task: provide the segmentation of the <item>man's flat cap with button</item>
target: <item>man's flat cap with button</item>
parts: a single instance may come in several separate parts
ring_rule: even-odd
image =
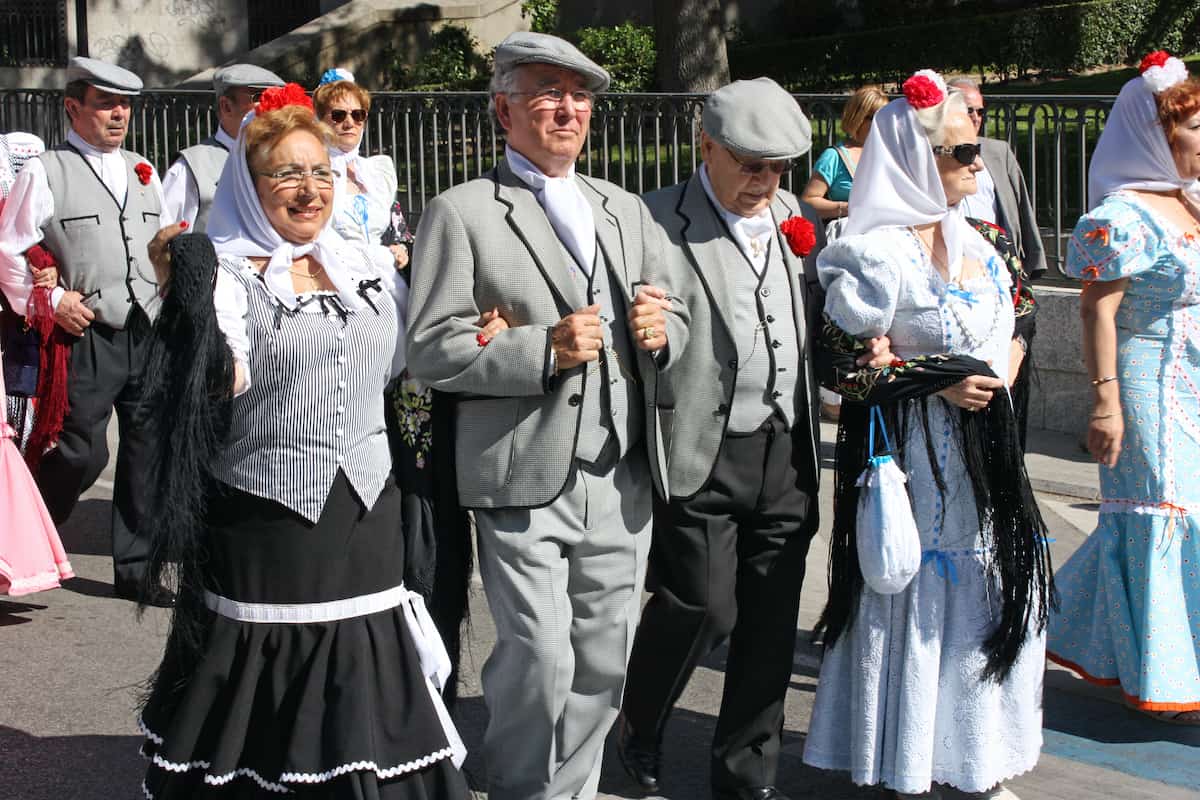
[[[250,64],[234,64],[217,69],[213,76],[213,86],[215,94],[219,97],[224,95],[230,89],[238,87],[246,87],[258,89],[283,86],[285,82],[276,74],[262,67]]]
[[[119,66],[87,57],[77,56],[70,59],[66,77],[68,83],[83,81],[99,89],[113,94],[128,95],[139,95],[143,87],[143,81],[135,74]]]
[[[776,160],[797,158],[810,150],[812,141],[811,125],[792,96],[771,78],[761,77],[756,79],[735,81],[712,93],[705,102],[701,120],[704,132],[722,146],[743,155],[759,159]]]
[[[584,77],[587,89],[593,92],[603,92],[608,88],[611,78],[608,72],[586,56],[570,43],[560,38],[545,34],[529,32],[516,32],[505,38],[495,50],[494,63],[497,71],[520,65],[542,63],[560,67],[573,71]]]

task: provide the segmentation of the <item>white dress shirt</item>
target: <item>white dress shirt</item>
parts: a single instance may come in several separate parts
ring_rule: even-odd
[[[190,171],[184,159],[180,156],[169,168],[163,177],[162,186],[164,200],[162,218],[164,225],[186,220],[190,226],[194,226],[199,209],[199,196],[195,180],[191,178]],[[220,126],[215,136],[216,140],[228,150],[232,151],[236,143],[234,138],[229,136]]]
[[[42,161],[36,158],[29,161],[18,176],[0,215],[0,288],[16,313],[24,315],[27,302],[33,288],[33,277],[25,256],[26,251],[43,240],[42,228],[54,215],[54,200]],[[104,152],[88,144],[72,129],[67,135],[67,142],[80,152],[114,197],[123,205],[128,187],[128,172],[125,160],[118,151]],[[150,185],[163,205],[162,187],[156,172],[152,172]],[[60,286],[52,291],[52,303],[56,308],[65,291]]]
[[[595,220],[591,206],[576,183],[574,164],[570,167],[566,176],[555,178],[547,176],[533,163],[507,145],[505,151],[507,162],[516,176],[532,188],[539,203],[545,211],[553,229],[562,243],[576,260],[583,271],[590,276],[596,253],[596,241]]]
[[[752,217],[745,217],[730,211],[723,206],[716,197],[707,173],[706,165],[701,164],[700,179],[704,190],[713,207],[717,210],[731,232],[734,241],[753,267],[756,273],[761,274],[766,264],[768,248],[773,240],[775,225],[769,206]]]
[[[992,224],[997,224],[998,216],[996,209],[996,197],[995,184],[993,179],[986,167],[976,174],[977,190],[975,194],[965,196],[961,202],[965,215],[988,222]]]

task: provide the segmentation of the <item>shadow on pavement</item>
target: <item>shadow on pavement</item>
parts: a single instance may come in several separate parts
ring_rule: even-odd
[[[0,601],[0,627],[19,625],[33,621],[33,617],[16,616],[18,615],[36,611],[45,610],[48,606],[17,601]]]
[[[78,594],[91,597],[110,598],[114,597],[114,586],[110,583],[87,578],[76,577],[63,582],[62,587],[68,591]]]
[[[109,736],[97,735],[37,737],[0,724],[0,786],[5,797],[23,800],[111,800],[116,796],[128,797],[133,795],[114,791],[114,787],[140,787],[146,763],[137,753],[142,740],[139,736]]]
[[[1112,698],[1105,698],[1093,687],[1085,685],[1082,679],[1065,672],[1049,672],[1047,676],[1043,702],[1044,712],[1044,728],[1093,742],[1121,744],[1168,742],[1200,748],[1200,727],[1166,724],[1124,707],[1117,698],[1119,690],[1115,687],[1110,690]],[[1200,766],[1200,753],[1197,753],[1197,766]]]

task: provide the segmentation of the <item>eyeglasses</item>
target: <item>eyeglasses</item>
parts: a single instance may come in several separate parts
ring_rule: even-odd
[[[982,120],[986,114],[986,110],[984,106],[977,107],[971,107],[967,106],[966,110],[969,116],[977,116]]]
[[[291,189],[298,188],[303,182],[305,178],[310,177],[319,185],[328,187],[333,185],[335,180],[340,177],[340,173],[326,166],[317,166],[308,171],[294,167],[286,167],[270,173],[264,172],[256,173],[261,176],[272,179],[275,183],[274,189]]]
[[[793,167],[792,159],[772,160],[761,160],[750,162],[742,161],[733,151],[726,148],[730,156],[739,166],[742,174],[751,175],[760,175],[766,168],[778,176],[790,171]]]
[[[367,114],[366,110],[359,108],[354,110],[340,109],[334,109],[330,110],[329,115],[334,124],[340,124],[345,121],[348,114],[355,124],[363,124],[366,118]]]
[[[936,146],[932,148],[935,155],[943,155],[952,156],[956,161],[965,166],[973,164],[981,152],[981,145],[977,143],[962,143],[952,147],[942,146]]]
[[[565,97],[569,96],[576,107],[591,109],[593,105],[595,96],[593,92],[585,90],[578,90],[566,92],[558,88],[551,87],[529,92],[509,92],[509,96],[528,96],[533,98],[533,105],[537,106],[554,107],[561,105]]]

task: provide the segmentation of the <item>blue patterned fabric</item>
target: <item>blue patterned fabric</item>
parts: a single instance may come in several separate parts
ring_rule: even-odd
[[[1132,194],[1116,192],[1078,222],[1069,248],[1067,272],[1088,281],[1130,280],[1117,314],[1118,368],[1125,431],[1121,454],[1115,468],[1100,467],[1103,500],[1098,528],[1057,573],[1062,609],[1051,617],[1048,642],[1051,658],[1101,684],[1120,685],[1128,700],[1145,709],[1163,711],[1200,709],[1200,521],[1200,484],[1195,477],[1200,464],[1200,245],[1196,232],[1181,232],[1157,217]]]

